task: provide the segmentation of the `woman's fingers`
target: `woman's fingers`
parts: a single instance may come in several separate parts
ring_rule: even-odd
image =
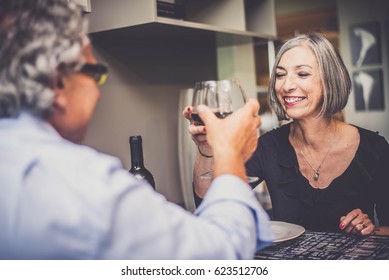
[[[364,213],[359,209],[354,209],[345,216],[341,217],[340,219],[340,223],[339,228],[343,230],[347,233],[354,234],[360,234],[364,235],[371,234],[374,230],[374,225],[371,221],[368,215]]]
[[[185,107],[185,108],[182,113],[184,117],[190,121],[190,125],[188,127],[188,131],[191,135],[193,140],[197,146],[202,145],[206,145],[206,130],[205,126],[201,125],[195,125],[195,121],[193,120],[191,115],[192,113],[192,107],[190,106]]]
[[[191,118],[192,110],[192,106],[189,106],[185,107],[182,113],[185,118],[191,121],[192,121],[192,116]]]
[[[188,132],[193,136],[195,135],[204,136],[205,139],[205,135],[206,131],[205,126],[197,126],[192,124],[188,126]]]

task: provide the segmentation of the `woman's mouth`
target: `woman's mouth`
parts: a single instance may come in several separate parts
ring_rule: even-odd
[[[288,97],[283,97],[285,105],[288,106],[292,106],[297,104],[306,99],[306,97],[290,96],[286,96]]]

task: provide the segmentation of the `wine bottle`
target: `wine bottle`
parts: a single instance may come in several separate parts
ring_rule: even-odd
[[[131,155],[131,169],[128,171],[131,173],[139,180],[146,180],[155,190],[155,182],[153,176],[149,170],[144,166],[143,152],[142,143],[142,137],[140,136],[130,136],[129,139]]]

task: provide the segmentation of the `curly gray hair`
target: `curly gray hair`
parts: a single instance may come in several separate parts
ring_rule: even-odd
[[[0,118],[16,117],[23,109],[43,118],[49,114],[54,97],[53,85],[58,77],[69,74],[77,70],[83,64],[82,47],[88,42],[87,31],[87,24],[78,5],[68,0],[0,0],[2,10],[0,14]]]

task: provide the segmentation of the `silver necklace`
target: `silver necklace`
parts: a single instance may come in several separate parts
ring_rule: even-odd
[[[308,160],[297,141],[295,139],[295,132],[292,139],[296,141],[295,142],[298,148],[300,153],[309,166],[313,171],[313,179],[314,181],[318,181],[320,174],[320,170],[323,164],[329,153],[335,142],[335,139],[333,140],[324,157],[319,166],[315,169],[312,165]],[[335,126],[334,138],[335,138],[337,130],[337,126],[335,121],[336,128]]]
[[[329,152],[332,145],[331,145],[324,157],[321,163],[316,170],[308,160],[304,154],[300,147],[299,146],[300,153],[304,159],[313,171],[314,173],[313,177],[314,181],[318,181],[320,174],[320,170]]]

